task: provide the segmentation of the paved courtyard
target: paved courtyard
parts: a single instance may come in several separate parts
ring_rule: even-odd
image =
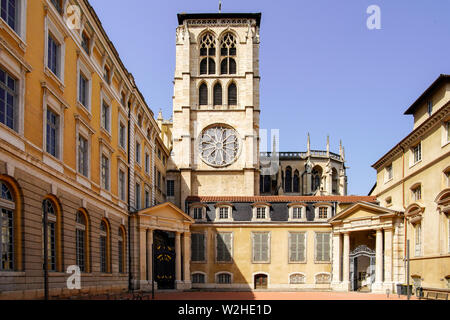
[[[155,299],[158,300],[407,300],[406,296],[399,296],[396,294],[390,294],[388,299],[387,294],[377,294],[350,292],[346,293],[334,292],[271,292],[267,291],[263,292],[257,291],[255,292],[167,292],[155,293]],[[416,300],[416,297],[411,296],[411,300]]]

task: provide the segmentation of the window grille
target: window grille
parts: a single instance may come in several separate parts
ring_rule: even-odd
[[[201,283],[205,283],[205,275],[200,273],[196,273],[192,275],[192,283],[197,283],[197,284]]]
[[[217,275],[217,283],[220,284],[230,284],[231,282],[231,276],[230,274],[222,273]]]

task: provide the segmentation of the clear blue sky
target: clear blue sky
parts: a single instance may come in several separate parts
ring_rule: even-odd
[[[280,129],[280,151],[306,151],[306,135],[311,133],[311,149],[326,149],[326,135],[330,135],[331,151],[338,152],[340,138],[345,146],[348,170],[349,194],[367,194],[376,180],[376,172],[371,166],[412,130],[413,118],[402,114],[441,73],[450,73],[450,1],[446,0],[347,0],[343,1],[327,0],[278,0],[223,0],[222,12],[262,12],[260,57],[261,79],[261,129]],[[116,47],[125,65],[134,76],[141,91],[156,115],[161,107],[165,118],[170,118],[172,111],[173,82],[175,59],[175,30],[177,26],[177,13],[218,12],[218,0],[172,0],[168,1],[128,0],[90,0],[110,38]],[[381,10],[381,30],[369,30],[366,26],[368,5],[377,4]]]

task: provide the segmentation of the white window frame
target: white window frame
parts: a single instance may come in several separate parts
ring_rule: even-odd
[[[28,0],[17,0],[18,8],[16,14],[16,26],[17,30],[15,30],[4,20],[0,16],[0,27],[8,33],[18,44],[21,49],[25,51],[27,46],[26,41],[26,31],[27,21],[26,17],[27,11],[27,4]]]
[[[145,204],[144,208],[148,208],[151,207],[151,191],[150,187],[146,184],[144,186],[144,204]],[[148,194],[148,198],[146,197],[146,193]]]
[[[319,203],[314,205],[315,207],[315,211],[314,209],[315,215],[314,220],[317,221],[326,221],[332,217],[332,205],[327,203]],[[327,218],[319,218],[320,207],[321,208],[327,208]]]
[[[414,202],[422,201],[423,197],[423,191],[422,184],[420,183],[416,183],[410,188],[411,192],[411,201]],[[417,198],[417,190],[420,189],[420,198]]]
[[[111,182],[112,173],[111,175],[112,165],[112,155],[114,151],[103,139],[100,139],[100,146],[99,161],[99,165],[100,187],[101,193],[106,191],[108,195],[107,197],[110,198],[111,187],[112,181]],[[105,155],[109,160],[108,181],[109,179],[109,189],[107,189],[103,188],[102,173],[102,155]],[[103,193],[103,197],[107,194]]]
[[[206,207],[203,205],[192,205],[190,209],[190,214],[193,219],[195,219],[195,221],[206,221]],[[197,219],[193,218],[196,216],[194,214],[196,209],[200,209],[201,210],[201,214],[202,218],[201,219]]]
[[[54,22],[47,15],[45,18],[45,40],[44,51],[45,49],[44,56],[44,70],[46,74],[54,79],[60,85],[60,89],[64,91],[65,83],[65,53],[66,49],[65,40],[65,36],[62,31],[60,31]],[[56,40],[60,46],[60,50],[58,59],[59,63],[60,71],[59,69],[59,74],[54,74],[48,66],[48,45],[49,45],[48,41],[49,33],[53,35],[54,40]]]
[[[441,147],[444,147],[450,144],[450,119],[448,119],[442,123],[442,138]]]
[[[77,174],[81,175],[83,178],[90,179],[91,177],[91,133],[83,126],[77,124],[76,145],[76,152]],[[79,172],[79,138],[80,136],[84,138],[87,142],[87,175],[82,174],[84,173]]]
[[[393,178],[393,165],[392,163],[388,165],[385,168],[385,177],[384,179],[385,183],[386,183],[392,180]],[[389,170],[390,167],[390,172]]]
[[[410,167],[411,167],[421,162],[423,158],[422,153],[422,142],[419,142],[419,143],[410,148],[410,157],[409,161]],[[420,157],[421,158],[416,161],[415,158],[415,152],[414,150],[418,147],[420,150],[420,154],[419,152]]]
[[[252,213],[252,221],[257,222],[269,222],[271,221],[270,214],[270,206],[266,204],[253,204]],[[263,218],[259,218],[257,217],[258,213],[258,209],[265,209],[265,217]]]
[[[226,222],[230,222],[234,221],[233,218],[233,209],[232,205],[224,204],[219,204],[217,205],[216,206],[216,214],[215,221]],[[228,210],[228,218],[220,218],[220,209],[222,208],[227,208]]]
[[[144,164],[143,162],[145,172],[149,177],[150,175],[151,162],[150,153],[147,147],[145,147],[144,150]],[[148,164],[147,161],[147,157],[148,159]]]
[[[142,143],[142,140],[139,135],[136,135],[134,146],[134,156],[135,154],[134,160],[136,164],[140,167],[142,167],[142,158],[143,152],[144,147]],[[137,145],[138,144],[139,144],[139,148],[138,150]],[[137,151],[139,150],[139,152]]]
[[[100,187],[102,190],[110,192],[111,188],[111,156],[104,152],[101,152],[100,155]],[[108,181],[108,186],[105,186],[104,184],[102,172],[102,159],[104,155],[108,160],[108,173],[107,177]]]
[[[301,272],[293,272],[288,275],[288,281],[289,285],[294,286],[299,285],[306,284],[306,277],[305,273]],[[301,275],[303,278],[303,282],[299,283],[292,283],[291,281],[291,277],[295,275]]]
[[[291,264],[305,264],[307,261],[307,232],[305,231],[289,231],[288,234],[288,263]],[[303,234],[304,236],[304,259],[300,261],[295,261],[291,260],[291,251],[290,253],[291,247],[291,234]]]
[[[65,106],[61,105],[55,97],[51,95],[47,94],[44,100],[43,115],[43,148],[44,154],[52,159],[55,159],[62,163],[63,156],[64,134],[63,136],[64,130],[64,114]],[[47,152],[47,110],[49,109],[58,115],[58,121],[57,146],[57,156],[55,157]]]
[[[215,262],[219,264],[224,264],[233,263],[234,253],[234,234],[235,233],[226,231],[224,232],[220,231],[215,234],[215,241],[214,245],[215,251]],[[229,234],[231,235],[230,240],[230,259],[229,261],[219,260],[218,257],[218,252],[217,248],[218,244],[218,238],[219,234]]]
[[[191,273],[192,285],[192,286],[203,285],[207,283],[207,273],[199,271],[195,271]],[[194,275],[203,275],[204,279],[204,282],[203,283],[195,282],[193,280]]]
[[[125,202],[127,201],[127,177],[126,170],[125,166],[121,163],[120,162],[118,169],[117,177],[118,181],[117,186],[118,186],[118,190],[117,194],[120,201]],[[120,179],[120,172],[121,170],[124,174],[124,195],[123,200],[121,196]]]
[[[127,153],[127,145],[128,133],[127,122],[125,118],[119,110],[118,123],[118,144],[121,149]],[[121,124],[123,125],[124,129],[124,145],[121,144],[120,134],[120,130]]]
[[[270,264],[271,262],[271,231],[255,231],[251,232],[251,245],[252,243],[251,252],[251,260],[252,264]],[[267,260],[265,261],[254,260],[254,236],[257,234],[267,234],[267,245],[268,251],[267,256]]]
[[[92,72],[87,66],[86,68],[86,64],[81,61],[81,59],[78,59],[77,64],[77,104],[85,109],[92,118],[91,112],[92,90]],[[88,89],[86,100],[87,98],[87,105],[83,105],[79,100],[80,92],[80,77],[82,73],[84,77],[87,81],[87,91]]]
[[[289,216],[288,221],[292,221],[297,222],[305,221],[307,220],[306,215],[306,205],[302,204],[291,204],[288,209],[289,213]],[[294,218],[294,210],[296,209],[300,209],[301,218]]]

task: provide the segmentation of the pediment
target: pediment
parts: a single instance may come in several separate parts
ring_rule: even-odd
[[[353,220],[366,219],[377,218],[381,216],[386,217],[393,216],[399,213],[396,211],[376,205],[371,203],[363,202],[358,202],[345,209],[339,213],[328,222],[333,223],[337,223],[341,222],[345,220]]]
[[[162,204],[149,208],[144,209],[139,211],[138,214],[140,216],[149,216],[168,219],[177,220],[181,222],[194,223],[194,219],[190,217],[190,216],[186,214],[180,209],[170,202],[167,202]]]

